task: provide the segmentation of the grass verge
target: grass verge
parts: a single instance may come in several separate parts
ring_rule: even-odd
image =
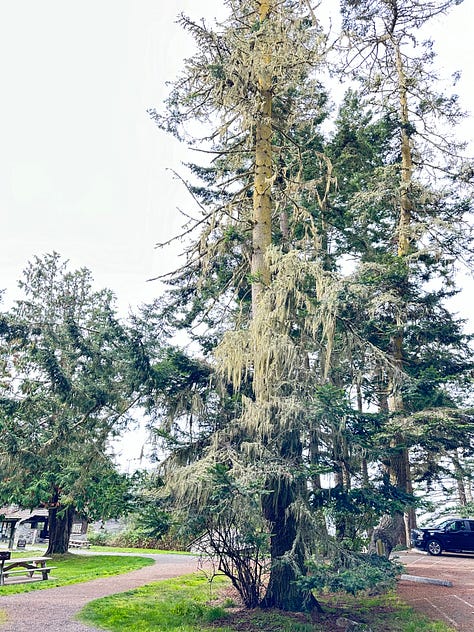
[[[164,554],[187,555],[195,555],[197,554],[186,551],[153,549],[147,548],[116,547],[112,546],[106,546],[92,545],[90,548],[81,550],[85,553],[90,552],[110,553],[108,554],[121,553],[129,553],[137,555],[142,554]],[[22,557],[35,553],[44,553],[47,547],[44,545],[36,545],[35,548],[29,548],[20,552],[16,551],[13,554]]]
[[[203,575],[193,574],[173,579],[153,583],[134,590],[90,602],[81,612],[79,616],[80,620],[93,625],[97,625],[107,630],[136,631],[145,632],[166,630],[184,632],[193,632],[197,630],[208,629],[210,624],[226,617],[226,609],[220,605],[209,605],[211,590],[215,591],[227,582],[218,576],[211,586]],[[223,627],[213,627],[214,632],[222,632],[229,628]]]
[[[367,598],[352,598],[348,596],[331,596],[324,599],[324,614],[312,617],[308,614],[285,613],[278,611],[244,610],[235,606],[228,583],[223,578],[215,578],[213,585],[213,594],[210,596],[210,586],[205,577],[196,574],[154,583],[135,590],[90,602],[81,612],[78,618],[87,623],[110,631],[137,632],[225,632],[341,632],[341,627],[337,625],[337,619],[344,617],[366,625],[359,630],[369,629],[375,632],[454,632],[451,628],[440,622],[433,622],[403,603],[394,594]],[[221,597],[216,600],[216,592]]]
[[[154,560],[142,557],[105,555],[95,556],[78,555],[69,553],[65,555],[57,556],[51,561],[51,565],[56,567],[51,573],[49,581],[40,581],[32,583],[5,585],[0,588],[0,595],[31,591],[32,590],[45,589],[64,585],[84,582],[103,577],[121,574],[153,564]],[[28,552],[25,557],[29,556]]]
[[[122,547],[102,546],[98,546],[92,545],[89,550],[92,552],[120,553],[145,554],[163,554],[186,555],[193,555],[192,553],[185,551],[164,550],[156,549]]]

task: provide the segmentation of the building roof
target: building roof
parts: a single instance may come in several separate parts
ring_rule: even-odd
[[[0,507],[0,521],[9,522],[23,522],[32,519],[43,518],[48,517],[48,510],[45,508],[23,509],[11,506],[9,507]]]

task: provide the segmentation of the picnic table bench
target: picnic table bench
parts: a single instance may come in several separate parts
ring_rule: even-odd
[[[90,544],[87,540],[75,539],[70,539],[69,542],[69,548],[90,548]]]
[[[20,583],[32,581],[47,580],[49,577],[49,572],[56,567],[52,566],[47,566],[47,562],[53,558],[47,557],[11,558],[10,552],[0,552],[0,586],[5,585],[5,580],[9,578],[8,584],[13,583]]]

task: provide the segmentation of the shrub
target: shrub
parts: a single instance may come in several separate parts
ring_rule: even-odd
[[[90,544],[98,546],[106,546],[110,544],[109,541],[110,537],[108,533],[104,531],[88,531],[87,538]]]
[[[308,564],[309,575],[299,580],[300,584],[307,589],[325,590],[331,592],[345,592],[354,594],[364,591],[379,592],[386,592],[395,585],[397,578],[404,569],[401,564],[389,560],[385,557],[374,554],[357,554],[344,552],[331,562],[312,562]]]
[[[169,530],[167,533],[160,537],[151,537],[139,527],[133,526],[126,531],[116,535],[109,539],[108,544],[112,546],[132,548],[157,549],[164,550],[187,550],[189,547],[189,541],[177,535],[174,529]]]

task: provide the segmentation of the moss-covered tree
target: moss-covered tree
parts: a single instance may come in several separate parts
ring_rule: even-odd
[[[392,368],[386,375],[386,396],[382,404],[394,418],[408,412],[404,396],[404,375],[408,367],[408,352],[406,348],[406,335],[410,325],[413,298],[422,292],[422,284],[437,277],[445,280],[453,257],[461,253],[469,241],[463,233],[466,227],[465,214],[469,207],[467,201],[462,199],[462,187],[470,170],[462,154],[463,144],[452,139],[451,130],[463,116],[455,96],[447,96],[439,92],[433,66],[432,42],[417,42],[417,33],[433,19],[458,4],[460,0],[421,2],[417,0],[382,0],[375,2],[341,1],[345,33],[350,41],[349,55],[351,68],[362,84],[364,93],[381,115],[392,121],[394,132],[391,145],[393,158],[378,174],[377,190],[367,191],[366,202],[377,197],[396,208],[396,214],[392,215],[393,234],[384,244],[393,260],[383,262],[393,280],[391,289],[391,331],[385,350],[390,354]],[[408,448],[401,425],[400,431],[393,435],[389,468],[392,483],[404,493],[412,493]],[[406,543],[414,520],[413,510],[406,515],[404,531],[400,513],[394,517],[394,529],[400,531],[402,540]]]

